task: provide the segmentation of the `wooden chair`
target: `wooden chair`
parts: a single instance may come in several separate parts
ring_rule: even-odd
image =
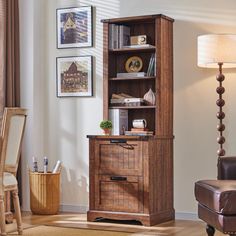
[[[18,234],[22,234],[22,224],[20,207],[18,193],[18,185],[16,177],[21,147],[22,140],[25,127],[26,117],[26,110],[19,108],[5,108],[2,122],[2,126],[0,140],[0,223],[1,235],[6,235],[5,213],[4,192],[9,191],[12,193],[16,219],[17,225]]]

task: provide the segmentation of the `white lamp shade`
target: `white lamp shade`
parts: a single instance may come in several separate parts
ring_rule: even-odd
[[[218,68],[218,63],[223,63],[223,67],[226,68],[232,68],[236,67],[236,35],[222,34],[211,34],[207,35],[202,35],[198,37],[198,67]]]

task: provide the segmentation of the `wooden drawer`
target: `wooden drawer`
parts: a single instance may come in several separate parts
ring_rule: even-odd
[[[143,178],[135,176],[125,176],[103,175],[97,175],[95,178],[95,191],[96,195],[95,206],[96,210],[112,211],[125,212],[143,212]]]
[[[132,175],[135,176],[142,175],[142,163],[143,159],[142,150],[142,142],[138,141],[127,141],[127,143],[112,143],[112,141],[106,141],[96,140],[95,151],[96,155],[95,163],[96,173],[99,174]]]

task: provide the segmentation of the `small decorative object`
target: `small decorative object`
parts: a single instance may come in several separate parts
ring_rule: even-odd
[[[133,127],[136,128],[146,128],[147,126],[147,121],[144,119],[134,119],[132,122]]]
[[[143,100],[145,100],[151,105],[155,105],[155,95],[151,88],[150,88],[148,92],[145,94],[143,98],[145,99]]]
[[[104,135],[110,135],[112,127],[112,122],[109,120],[103,120],[100,124],[100,128],[103,129]]]
[[[56,164],[53,168],[52,173],[56,173],[60,172],[61,166],[61,162],[59,159]]]
[[[33,157],[32,160],[33,158],[33,172],[38,172],[38,165],[37,158]]]
[[[92,96],[92,56],[79,56],[75,57],[61,57],[57,58],[57,96],[60,97],[84,96]]]
[[[43,172],[46,173],[48,172],[48,159],[45,155],[44,160]]]
[[[133,56],[129,58],[128,59],[125,64],[125,68],[127,72],[138,72],[142,69],[143,63],[141,58],[137,56]]]
[[[137,36],[131,36],[130,39],[130,44],[133,45],[142,45],[147,43],[147,36],[145,35],[139,35]]]
[[[90,6],[86,6],[84,7],[67,8],[61,9],[57,9],[57,47],[60,48],[87,47],[93,46],[92,45],[92,7]]]

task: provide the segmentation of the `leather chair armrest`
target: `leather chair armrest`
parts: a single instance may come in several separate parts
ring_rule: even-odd
[[[236,180],[236,157],[234,156],[230,157],[219,157],[218,162],[218,179],[221,180]]]

